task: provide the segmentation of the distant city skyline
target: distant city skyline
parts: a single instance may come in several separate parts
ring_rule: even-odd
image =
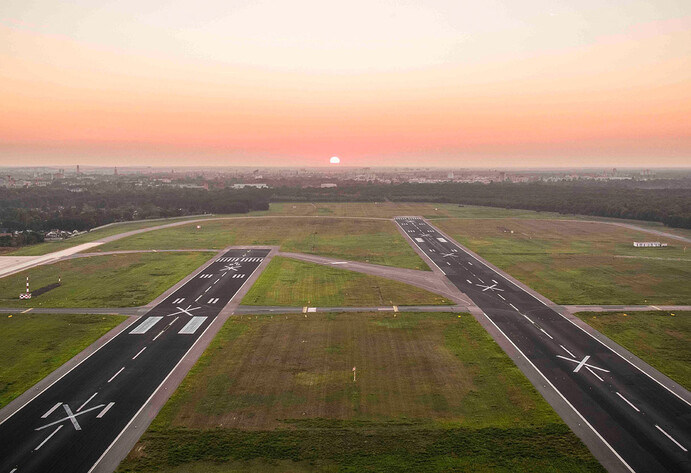
[[[470,6],[450,1],[411,1],[399,3],[358,0],[346,3],[303,0],[292,2],[246,2],[165,0],[106,2],[88,0],[48,3],[33,0],[9,1],[0,8],[0,166],[327,166],[331,156],[339,156],[342,166],[413,166],[478,168],[633,167],[691,167],[691,3],[674,1],[492,1]]]

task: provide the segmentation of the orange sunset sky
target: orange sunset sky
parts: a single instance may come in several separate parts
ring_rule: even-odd
[[[5,0],[0,3],[0,166],[41,165],[326,165],[330,156],[339,155],[343,165],[396,166],[691,166],[691,1],[584,0],[572,1],[515,0],[471,2],[459,1],[261,1],[79,0],[73,1]]]

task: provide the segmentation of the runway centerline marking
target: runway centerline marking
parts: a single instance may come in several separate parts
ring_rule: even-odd
[[[623,400],[631,407],[637,412],[640,412],[640,410],[632,403],[621,394],[622,393],[616,392],[617,395]]]
[[[92,396],[87,399],[77,410],[76,412],[80,412],[98,393],[96,391]]]
[[[108,383],[109,383],[115,379],[125,368],[126,367],[122,367],[119,371],[114,374],[107,382]]]
[[[685,452],[689,451],[683,446],[675,439],[668,433],[659,426],[660,425],[655,424],[655,427],[674,443],[681,449]]]
[[[562,345],[559,346],[565,351],[573,358],[575,358],[575,355],[569,350]]]
[[[143,347],[133,358],[132,356],[132,360],[136,359],[144,350],[146,350],[147,347]]]
[[[62,425],[60,425],[42,442],[33,450],[37,451],[47,442],[64,426]],[[11,471],[15,471],[17,470],[15,467],[15,469]]]

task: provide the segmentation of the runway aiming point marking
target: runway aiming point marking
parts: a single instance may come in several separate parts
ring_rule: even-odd
[[[138,326],[131,331],[130,334],[145,334],[164,317],[156,316],[154,317],[150,317],[146,319]]]
[[[197,330],[204,322],[208,317],[192,317],[188,323],[177,333],[182,334],[194,334]]]

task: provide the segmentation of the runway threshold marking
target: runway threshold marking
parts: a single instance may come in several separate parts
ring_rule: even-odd
[[[683,446],[675,439],[668,433],[658,425],[656,424],[655,423],[655,427],[680,448],[682,450],[685,452],[689,451]]]

